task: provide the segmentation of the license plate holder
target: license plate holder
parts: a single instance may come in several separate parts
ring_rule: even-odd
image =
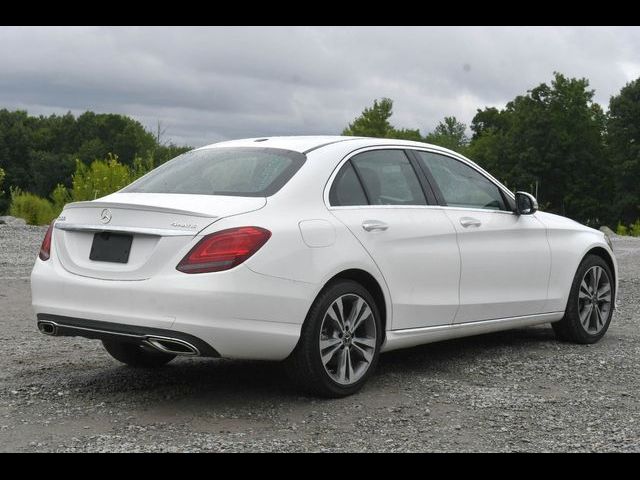
[[[109,262],[114,263],[120,263],[124,264],[128,263],[131,247],[134,235],[109,232],[99,232],[94,234],[92,245],[89,258],[93,261]]]

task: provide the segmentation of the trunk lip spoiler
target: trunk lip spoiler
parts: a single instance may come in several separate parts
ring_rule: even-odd
[[[192,236],[197,235],[198,231],[196,230],[187,230],[167,229],[157,228],[133,227],[110,225],[78,224],[69,223],[57,221],[54,225],[56,229],[67,231],[100,232],[125,233],[137,234],[155,236]]]
[[[211,219],[214,220],[218,218],[218,216],[186,210],[140,204],[111,202],[88,201],[84,202],[75,202],[67,204],[64,208],[85,208],[89,207],[94,208],[107,208],[131,210],[149,211],[161,213],[165,213],[198,217]]]

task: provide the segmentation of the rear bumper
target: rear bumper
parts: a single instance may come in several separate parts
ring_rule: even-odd
[[[80,322],[104,322],[114,325],[118,331],[135,329],[135,333],[144,334],[160,331],[188,335],[204,342],[213,351],[207,355],[234,358],[269,360],[282,360],[292,352],[298,341],[302,324],[316,293],[315,285],[256,274],[242,265],[229,271],[208,274],[188,275],[174,270],[162,273],[151,279],[138,281],[117,281],[88,278],[70,273],[53,257],[48,261],[37,260],[31,275],[32,303],[38,318],[44,320],[59,317],[78,320],[71,324],[58,318],[59,323],[76,329],[66,330],[79,335]]]
[[[38,329],[45,334],[53,336],[77,336],[94,339],[123,342],[147,346],[165,353],[175,353],[181,355],[193,355],[211,357],[220,357],[219,353],[204,341],[192,335],[177,331],[104,322],[45,314],[37,314]],[[175,347],[169,346],[170,341]]]

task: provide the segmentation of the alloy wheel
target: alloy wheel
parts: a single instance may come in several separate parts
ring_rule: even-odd
[[[610,279],[605,269],[600,266],[593,266],[586,271],[581,282],[578,297],[578,310],[580,321],[586,332],[593,335],[598,334],[604,327],[610,315],[612,303],[612,288]]]
[[[358,381],[368,371],[375,354],[377,343],[377,330],[376,323],[372,310],[367,302],[357,294],[346,294],[339,297],[330,305],[325,314],[322,323],[319,343],[322,363],[329,376],[336,382],[342,385],[351,385]]]

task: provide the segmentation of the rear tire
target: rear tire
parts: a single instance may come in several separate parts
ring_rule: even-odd
[[[582,344],[593,344],[600,340],[605,334],[610,324],[613,313],[613,302],[615,291],[614,277],[609,266],[601,257],[594,255],[589,255],[584,258],[577,271],[572,285],[565,315],[561,321],[551,324],[558,340]]]
[[[339,280],[328,285],[320,294],[313,304],[303,325],[299,341],[294,351],[285,362],[287,372],[292,380],[305,391],[315,395],[331,398],[345,397],[359,391],[377,366],[383,333],[381,327],[380,313],[372,296],[362,285],[350,280]]]
[[[108,341],[102,341],[103,345],[107,352],[115,359],[131,367],[142,368],[157,368],[166,364],[175,358],[175,355],[166,354],[161,352],[150,351],[139,345],[131,343]]]

